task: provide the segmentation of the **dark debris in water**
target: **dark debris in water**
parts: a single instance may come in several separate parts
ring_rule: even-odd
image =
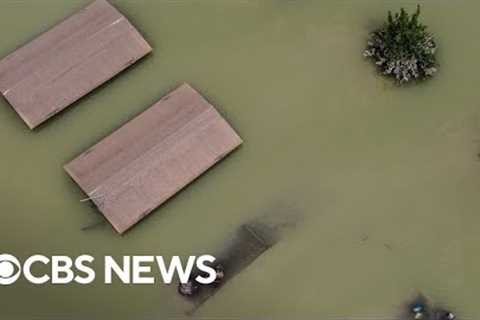
[[[456,320],[458,319],[454,312],[448,309],[441,307],[434,306],[430,300],[425,296],[419,293],[415,298],[410,301],[406,303],[401,317],[402,320]]]
[[[410,301],[406,303],[406,306],[402,318],[404,320],[430,320],[432,315],[432,309],[430,301],[422,294],[418,294],[415,298]]]
[[[192,272],[191,280],[185,284],[178,284],[178,292],[190,301],[193,305],[191,310],[187,311],[187,314],[192,314],[204,303],[218,292],[220,288],[251,264],[260,256],[283,238],[288,231],[296,226],[298,222],[299,216],[287,206],[281,206],[271,210],[266,213],[259,215],[254,219],[239,226],[229,240],[224,243],[223,248],[215,255],[216,260],[212,265],[216,270],[217,274],[217,278],[212,284],[208,285],[199,284],[194,280],[200,273],[196,271]]]

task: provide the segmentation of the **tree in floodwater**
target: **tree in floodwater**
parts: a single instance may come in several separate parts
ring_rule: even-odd
[[[392,14],[389,10],[387,22],[379,29],[371,33],[367,46],[364,52],[364,56],[372,59],[381,73],[386,76],[393,77],[397,82],[401,84],[409,82],[413,80],[424,80],[434,75],[437,71],[438,66],[435,55],[437,47],[433,35],[427,32],[427,27],[423,24],[419,22],[420,10],[419,4],[415,13],[411,15],[402,8],[399,13]]]

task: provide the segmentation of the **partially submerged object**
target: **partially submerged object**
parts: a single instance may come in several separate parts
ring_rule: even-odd
[[[403,316],[400,318],[407,320],[430,320],[433,313],[432,311],[431,302],[427,298],[427,297],[421,294],[417,294],[411,301],[407,302],[406,306],[403,312]]]
[[[274,233],[272,228],[254,220],[239,227],[230,244],[221,252],[217,255],[213,266],[217,273],[216,281],[209,285],[204,285],[196,282],[195,279],[200,273],[193,272],[188,282],[184,284],[180,283],[178,286],[179,293],[187,298],[192,304],[192,308],[186,312],[190,314],[196,311],[201,305],[218,292],[221,287],[247,267],[278,241],[278,235]]]
[[[179,283],[178,287],[178,291],[182,296],[189,297],[195,297],[199,293],[202,288],[209,287],[217,287],[224,283],[225,277],[225,271],[224,266],[220,263],[216,263],[210,266],[214,268],[216,273],[214,281],[209,285],[203,285],[196,280],[196,276],[202,275],[201,272],[196,271],[189,279],[186,283]]]
[[[241,144],[242,140],[211,104],[189,85],[184,84],[160,100],[148,109],[66,165],[65,170],[73,178],[119,233],[124,232],[215,164]]]
[[[114,76],[147,54],[152,50],[150,46],[124,16],[105,0],[97,0],[91,4],[15,51],[0,61],[0,91],[31,130]]]
[[[434,312],[434,316],[433,320],[456,320],[457,318],[455,314],[451,311],[443,308],[437,308]]]
[[[201,284],[195,280],[197,276],[207,276],[198,271],[193,272],[188,282],[184,284],[178,283],[178,292],[190,302],[186,314],[192,314],[198,310],[205,302],[218,293],[220,289],[236,276],[252,264],[268,250],[281,241],[294,228],[295,228],[303,217],[296,206],[282,200],[271,205],[264,211],[255,218],[241,225],[227,243],[223,245],[221,250],[214,250],[216,259],[211,265],[216,271],[216,280],[210,285]]]
[[[451,311],[441,307],[432,306],[432,302],[425,296],[419,293],[412,301],[408,302],[401,318],[407,320],[456,320],[457,318],[455,314]]]

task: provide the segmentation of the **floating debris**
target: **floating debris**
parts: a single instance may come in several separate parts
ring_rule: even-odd
[[[198,284],[195,280],[191,279],[186,283],[180,283],[178,287],[178,292],[182,295],[187,297],[191,297],[198,293],[200,289],[200,284]]]
[[[402,315],[401,319],[404,320],[456,320],[457,316],[451,310],[441,307],[433,306],[432,308],[432,303],[423,294],[418,294],[413,300],[407,303]]]
[[[431,320],[432,311],[431,304],[427,298],[423,294],[418,294],[414,299],[406,304],[406,308],[403,314],[402,319],[407,320]]]
[[[442,308],[437,308],[434,312],[434,316],[433,320],[455,320],[457,319],[456,315],[452,312],[448,310],[446,310]]]

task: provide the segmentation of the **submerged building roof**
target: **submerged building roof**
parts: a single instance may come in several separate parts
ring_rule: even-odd
[[[124,16],[105,0],[97,0],[91,4],[15,51],[0,61],[0,91],[28,126],[32,129],[114,76],[152,50],[150,46]]]
[[[66,165],[65,170],[79,185],[119,233],[124,232],[208,169],[241,144],[242,140],[211,104],[189,85],[184,84],[163,98],[132,120]]]
[[[276,244],[278,240],[272,232],[263,225],[256,222],[250,222],[240,226],[231,238],[225,248],[216,255],[216,259],[212,266],[221,266],[225,275],[218,284],[213,285],[200,285],[199,291],[191,296],[184,297],[193,304],[186,309],[186,314],[191,315],[197,311],[205,302],[216,294],[227,283],[244,270],[265,252]],[[199,270],[194,270],[190,280],[195,281],[195,277],[201,273]]]

